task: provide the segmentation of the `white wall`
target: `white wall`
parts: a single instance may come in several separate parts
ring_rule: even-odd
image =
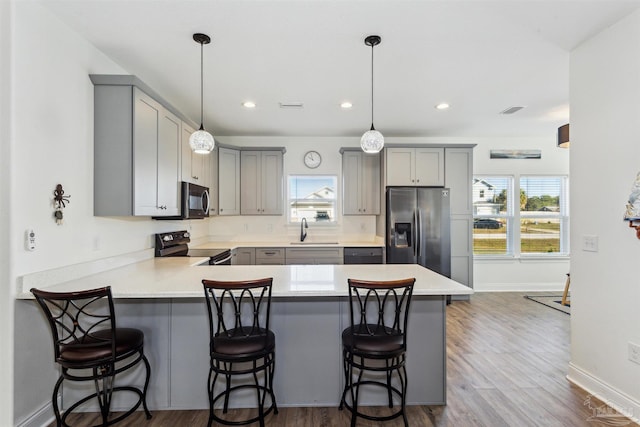
[[[571,157],[572,261],[571,367],[569,378],[623,409],[632,410],[637,420],[640,413],[640,366],[629,361],[627,351],[628,342],[640,343],[640,290],[637,265],[640,252],[640,240],[622,219],[633,181],[640,170],[640,53],[640,12],[636,12],[577,48],[571,55]],[[579,249],[584,235],[598,236],[599,252],[589,252]]]
[[[11,72],[12,56],[12,36],[13,23],[11,17],[13,8],[11,2],[0,2],[0,200],[5,202],[0,204],[0,236],[9,236],[12,230],[9,210],[11,193],[11,116],[12,112],[11,101],[12,76]],[[0,340],[3,344],[3,349],[0,353],[0,425],[13,425],[13,395],[12,391],[13,377],[13,308],[11,280],[11,260],[10,241],[6,239],[0,239]]]
[[[2,320],[10,315],[10,321],[0,321],[0,342],[15,344],[1,351],[2,381],[0,407],[0,425],[19,424],[49,403],[56,377],[50,338],[43,319],[38,318],[39,313],[23,302],[15,302],[15,322],[12,311],[14,304],[12,300],[19,277],[25,274],[152,248],[154,233],[186,227],[197,238],[209,234],[208,220],[197,222],[155,221],[148,218],[100,218],[93,215],[93,86],[87,76],[92,73],[128,73],[46,10],[33,2],[0,2],[0,51],[2,55],[0,89],[2,151],[0,155],[0,193],[1,199],[0,231],[11,230],[8,247],[0,243],[0,263],[10,263],[9,269],[0,268],[1,304],[11,303],[11,310],[1,310]],[[66,193],[72,197],[66,209],[64,225],[57,226],[53,218],[53,191],[58,183],[62,184]],[[37,236],[37,248],[33,253],[24,249],[24,232],[30,228],[34,229]],[[17,53],[13,58],[13,81],[5,80],[6,71],[5,58],[9,58],[10,49]],[[12,401],[10,396],[16,396],[13,417],[6,423],[3,417],[11,417],[12,412],[1,410]],[[11,110],[12,145],[7,144],[6,123]],[[10,110],[6,95],[10,83],[14,91]],[[4,367],[9,365],[15,350],[14,367],[5,372]],[[15,16],[12,20],[7,17],[7,11],[15,7]],[[32,425],[39,425],[40,420],[32,420]],[[8,334],[12,334],[15,326],[15,341]],[[51,416],[51,411],[43,411],[44,415]],[[15,383],[10,379],[13,371]]]

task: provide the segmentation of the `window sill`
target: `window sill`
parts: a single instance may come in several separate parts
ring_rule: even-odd
[[[516,256],[500,255],[493,256],[491,255],[474,255],[473,257],[474,261],[485,262],[504,261],[525,262],[538,262],[542,261],[546,262],[555,261],[560,261],[564,262],[570,260],[570,255],[545,255],[534,254],[530,255],[521,255],[517,257]]]

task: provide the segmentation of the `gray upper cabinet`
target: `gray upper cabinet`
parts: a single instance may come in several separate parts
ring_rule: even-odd
[[[342,150],[343,210],[343,215],[376,215],[380,214],[380,154],[368,154],[359,150],[355,151]]]
[[[189,139],[191,135],[195,130],[192,126],[182,120],[181,125],[181,140],[182,154],[181,169],[182,181],[188,182],[202,186],[209,187],[210,179],[210,159],[211,153],[207,154],[199,154],[192,151],[189,144]]]
[[[451,190],[450,209],[452,215],[472,215],[472,192],[473,170],[473,148],[445,148],[445,186]]]
[[[240,215],[240,154],[239,150],[220,147],[218,150],[218,203],[219,201],[218,212],[219,215]]]
[[[283,215],[283,151],[246,150],[241,152],[241,215]]]
[[[392,147],[385,149],[386,157],[386,186],[444,186],[444,148],[433,148],[429,147],[421,148],[403,148]]]
[[[120,80],[113,82],[100,76],[91,76],[94,84],[94,216],[173,216],[179,214],[180,146],[181,119],[156,99],[150,96],[132,83],[131,76],[124,83]]]
[[[208,156],[208,165],[207,165],[209,177],[209,183],[208,183],[210,198],[210,216],[214,215],[218,215],[219,203],[218,172],[218,153],[219,149],[216,147]]]

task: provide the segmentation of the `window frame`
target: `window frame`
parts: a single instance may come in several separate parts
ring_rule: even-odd
[[[340,180],[338,174],[306,174],[292,173],[287,176],[286,185],[286,199],[287,219],[288,225],[299,225],[302,220],[293,220],[291,203],[295,200],[303,200],[305,199],[292,198],[291,191],[292,191],[291,180],[293,178],[300,178],[333,179],[335,186],[333,199],[326,199],[334,201],[332,208],[335,211],[332,219],[328,221],[318,221],[314,218],[306,218],[310,225],[312,223],[316,226],[338,226],[340,203],[339,188]]]
[[[472,250],[474,258],[483,259],[514,258],[522,259],[567,257],[570,255],[569,224],[569,176],[562,174],[515,174],[511,175],[497,174],[474,174],[472,184],[477,180],[503,179],[507,178],[510,182],[507,191],[507,211],[502,214],[476,214],[475,206],[472,213],[473,220],[483,218],[500,218],[506,220],[506,252],[499,254],[484,254],[475,252],[475,244]],[[535,215],[522,215],[519,202],[522,178],[560,178],[560,212],[556,215],[549,215],[560,220],[560,251],[549,253],[543,252],[521,252],[521,245],[522,239],[520,229],[521,219],[528,217],[535,217]],[[475,204],[474,199],[471,204]]]

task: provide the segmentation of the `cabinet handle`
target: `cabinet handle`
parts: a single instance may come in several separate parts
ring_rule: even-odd
[[[420,182],[419,178],[417,181],[418,182]]]

